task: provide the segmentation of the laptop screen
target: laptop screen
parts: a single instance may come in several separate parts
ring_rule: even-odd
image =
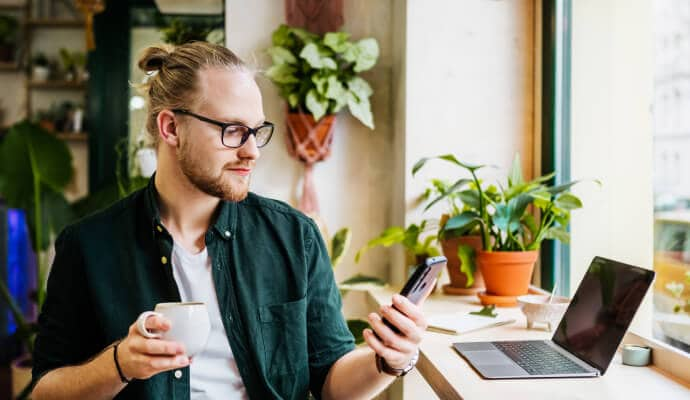
[[[603,375],[611,361],[654,277],[654,272],[596,256],[580,284],[570,304],[553,337],[554,342],[598,369]]]

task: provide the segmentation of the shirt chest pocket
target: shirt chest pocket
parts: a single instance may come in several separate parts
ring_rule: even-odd
[[[292,374],[308,366],[307,327],[306,317],[307,313],[307,304],[306,297],[298,300],[285,303],[281,303],[259,307],[259,313],[260,327],[264,350],[264,366],[270,375]]]

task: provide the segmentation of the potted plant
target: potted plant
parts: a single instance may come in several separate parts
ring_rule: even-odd
[[[32,80],[39,82],[43,82],[47,81],[50,75],[50,63],[48,59],[44,53],[38,52],[32,59]]]
[[[446,222],[445,229],[465,231],[477,225],[481,233],[482,243],[482,250],[478,252],[476,259],[486,284],[486,293],[478,293],[482,302],[500,305],[515,305],[515,297],[527,293],[534,265],[538,257],[540,245],[546,239],[555,239],[565,243],[569,243],[569,234],[567,230],[571,211],[583,207],[580,199],[568,191],[577,181],[555,186],[546,183],[554,177],[553,173],[539,177],[531,181],[524,181],[518,154],[515,158],[506,185],[496,192],[482,188],[476,172],[486,166],[463,163],[452,155],[436,157],[464,169],[470,173],[473,185],[469,187],[474,193],[477,209],[464,211]],[[424,158],[415,165],[416,170],[422,167],[430,158]]]
[[[406,270],[406,276],[413,272],[409,268],[412,264],[417,265],[421,264],[426,258],[440,255],[438,249],[433,245],[433,241],[436,239],[435,235],[429,235],[422,240],[422,234],[429,231],[428,221],[424,220],[419,224],[411,224],[406,228],[396,226],[390,227],[381,232],[377,237],[372,239],[355,254],[355,262],[358,263],[364,253],[370,249],[378,246],[389,247],[396,244],[401,244],[405,248],[407,261]]]
[[[334,235],[331,241],[331,246],[329,250],[329,254],[332,266],[334,270],[341,261],[348,250],[351,242],[351,231],[347,228],[342,228]],[[357,346],[365,341],[362,334],[363,330],[369,326],[368,322],[361,319],[348,319],[347,322],[348,327],[355,339]],[[340,283],[345,286],[367,283],[381,286],[386,283],[377,278],[358,274]],[[346,295],[348,290],[340,288],[340,292],[342,299]]]
[[[39,311],[45,299],[46,292],[45,287],[48,269],[47,250],[54,236],[71,220],[72,214],[70,207],[62,193],[65,187],[70,181],[73,175],[71,154],[65,143],[43,129],[39,125],[23,121],[12,126],[0,145],[0,193],[9,207],[24,210],[27,216],[32,246],[37,255],[36,288],[35,298]],[[7,303],[18,328],[18,334],[28,355],[32,353],[35,334],[35,324],[27,321],[5,283],[0,280],[0,299]],[[13,387],[25,386],[24,397],[30,390],[30,361],[26,357],[13,364],[13,379],[17,379],[17,372],[21,371],[24,377],[29,379],[23,386],[14,382]]]
[[[348,32],[329,32],[322,36],[311,33],[303,29],[290,27],[283,24],[272,33],[272,46],[266,50],[272,59],[272,64],[266,71],[266,75],[278,87],[280,96],[287,101],[288,149],[291,155],[305,164],[306,168],[303,193],[299,208],[306,213],[318,210],[315,191],[312,184],[310,171],[314,163],[324,160],[329,156],[336,113],[347,107],[352,115],[370,129],[374,129],[374,122],[369,99],[373,92],[372,87],[359,74],[372,68],[376,64],[379,53],[378,42],[373,38],[365,38],[353,43]]]
[[[443,286],[444,293],[454,295],[469,295],[484,290],[483,278],[476,265],[476,255],[482,248],[482,241],[480,228],[478,224],[457,228],[455,222],[458,216],[466,211],[477,211],[479,206],[476,192],[473,188],[474,183],[471,179],[461,178],[452,184],[436,179],[432,180],[432,187],[428,189],[423,196],[424,200],[434,197],[427,205],[423,211],[444,200],[447,205],[447,211],[441,216],[437,237],[445,257],[448,259],[447,267],[450,283]],[[413,167],[413,176],[420,170],[423,165]],[[486,193],[496,193],[496,187],[485,189]]]
[[[0,15],[0,62],[13,62],[15,55],[15,50],[16,36],[18,28],[18,22],[16,18],[8,15]]]
[[[172,18],[167,26],[163,26],[160,30],[162,34],[164,42],[175,45],[181,45],[193,41],[206,41],[207,37],[214,29],[204,24],[194,24],[186,22],[179,18]]]

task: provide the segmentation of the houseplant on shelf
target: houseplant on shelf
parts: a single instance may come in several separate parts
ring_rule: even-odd
[[[299,208],[306,213],[318,213],[318,205],[311,177],[312,165],[329,157],[336,112],[347,107],[352,115],[370,129],[374,130],[374,122],[369,99],[373,92],[371,86],[359,75],[376,65],[379,53],[378,42],[371,37],[354,42],[349,40],[350,35],[345,32],[330,32],[320,36],[301,29],[282,25],[272,33],[272,46],[266,50],[272,59],[272,65],[265,71],[268,78],[278,86],[280,96],[287,101],[288,149],[291,155],[305,164],[305,175]]]
[[[372,239],[355,254],[355,262],[358,263],[364,253],[370,249],[378,246],[389,247],[398,244],[402,244],[406,252],[407,265],[406,266],[406,278],[412,271],[408,270],[412,264],[417,265],[421,264],[426,258],[440,255],[438,249],[433,245],[433,241],[436,239],[435,235],[429,235],[423,239],[421,238],[423,233],[433,230],[433,227],[429,226],[428,221],[424,220],[419,224],[411,224],[406,228],[395,226],[390,227],[381,232],[377,237]]]
[[[18,23],[17,19],[8,15],[0,15],[0,62],[10,62],[14,61],[15,55],[15,48],[17,39]]]
[[[32,59],[31,68],[31,77],[33,81],[38,82],[44,82],[48,80],[51,72],[50,67],[50,62],[44,53],[38,52]]]
[[[447,211],[441,216],[437,237],[445,257],[448,259],[447,267],[450,283],[443,286],[444,293],[454,295],[466,295],[475,294],[484,289],[483,277],[476,266],[476,253],[482,249],[481,229],[478,224],[471,224],[467,226],[458,228],[456,222],[463,212],[479,210],[479,202],[474,187],[475,183],[471,179],[461,178],[451,184],[437,179],[432,180],[432,187],[426,191],[423,197],[427,199],[434,197],[427,205],[424,210],[425,211],[441,201],[445,201],[447,205]],[[492,196],[497,190],[493,185],[483,191]],[[413,177],[421,168],[423,164],[413,167]]]
[[[342,228],[334,235],[331,241],[331,246],[329,250],[329,254],[332,266],[334,270],[341,261],[348,250],[351,242],[351,231],[347,228]],[[347,322],[348,327],[355,339],[355,343],[359,345],[365,341],[362,334],[363,330],[369,326],[367,322],[361,319],[348,319]],[[358,274],[340,283],[340,285],[351,286],[359,284],[373,284],[379,286],[386,284],[378,278]],[[347,294],[348,290],[340,288],[341,299]]]
[[[486,285],[486,292],[478,294],[483,303],[507,306],[514,305],[516,296],[527,293],[533,270],[541,243],[546,239],[555,239],[565,243],[569,243],[569,234],[567,230],[571,211],[582,207],[581,200],[568,190],[579,181],[553,186],[546,183],[554,177],[553,173],[542,176],[530,181],[524,181],[521,170],[519,155],[515,157],[506,185],[496,191],[486,190],[481,185],[476,173],[484,165],[472,165],[459,161],[454,155],[444,155],[437,158],[453,164],[468,171],[472,178],[472,188],[477,201],[477,209],[464,211],[446,223],[445,228],[465,231],[477,225],[481,233],[482,243],[482,250],[478,252],[476,259]],[[424,158],[415,165],[416,170],[422,167],[430,158]]]
[[[72,218],[72,210],[63,195],[64,188],[70,181],[73,175],[71,154],[65,143],[43,129],[38,125],[23,121],[12,126],[0,145],[0,192],[9,207],[24,210],[28,220],[32,246],[37,255],[36,288],[35,300],[39,311],[44,301],[46,294],[45,284],[47,277],[49,260],[46,253],[54,237]],[[23,343],[28,356],[32,353],[36,326],[25,318],[4,282],[0,280],[0,298],[8,304],[18,328],[17,334]],[[28,371],[28,379],[25,383],[24,395],[28,394],[30,377],[30,360],[23,358],[13,366],[13,374],[23,369],[18,367],[29,362]],[[17,387],[17,383],[13,382],[13,387]],[[19,379],[14,374],[13,380]]]

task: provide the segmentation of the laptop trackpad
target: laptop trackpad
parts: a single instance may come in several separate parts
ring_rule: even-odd
[[[526,371],[520,367],[502,352],[498,350],[488,350],[486,351],[464,351],[463,354],[474,367],[480,371],[484,376],[489,378],[494,377],[521,376],[525,376],[529,374]]]

